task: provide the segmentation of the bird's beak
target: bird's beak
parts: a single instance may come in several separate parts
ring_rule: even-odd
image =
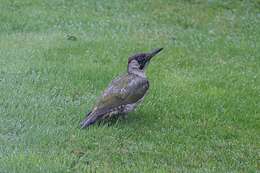
[[[147,61],[151,60],[152,56],[153,57],[161,51],[163,50],[163,48],[159,48],[154,50],[153,51],[149,53],[148,52]]]

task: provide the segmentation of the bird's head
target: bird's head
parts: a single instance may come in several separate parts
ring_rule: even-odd
[[[163,50],[163,48],[159,48],[157,49],[156,49],[150,52],[146,53],[139,53],[134,55],[130,57],[129,56],[128,63],[128,72],[130,69],[141,70],[143,71],[147,66],[152,58],[153,57],[157,54],[162,50]]]

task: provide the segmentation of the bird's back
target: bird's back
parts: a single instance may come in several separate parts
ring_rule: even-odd
[[[145,94],[149,87],[149,84],[147,79],[136,75],[134,74],[125,74],[121,76],[120,76],[111,82],[107,89],[105,90],[100,98],[97,103],[95,107],[96,110],[102,110],[106,112],[105,110],[109,111],[109,109],[110,109],[121,106],[121,105],[125,105],[134,103],[141,99]]]

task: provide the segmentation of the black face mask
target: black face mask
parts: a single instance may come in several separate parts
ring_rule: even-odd
[[[147,61],[146,60],[146,56],[144,55],[142,56],[138,56],[136,59],[138,62],[140,66],[141,71],[145,66]]]

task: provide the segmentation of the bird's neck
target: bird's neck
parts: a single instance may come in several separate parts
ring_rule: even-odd
[[[144,72],[145,71],[135,70],[131,70],[129,71],[128,69],[128,74],[133,74],[143,78],[146,78],[146,76]]]
[[[128,74],[134,74],[141,77],[146,78],[146,76],[144,70],[141,70],[139,67],[139,65],[137,61],[132,61],[134,62],[130,62],[128,65]]]

